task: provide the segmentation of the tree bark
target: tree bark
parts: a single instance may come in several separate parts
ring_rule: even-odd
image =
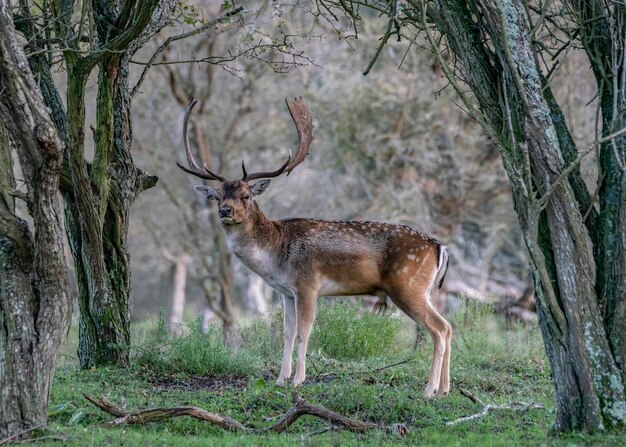
[[[626,136],[622,135],[612,140],[607,141],[600,146],[599,164],[600,168],[599,202],[600,206],[598,248],[596,256],[597,271],[596,278],[596,287],[612,350],[624,377],[626,377],[626,341],[624,335],[626,331]],[[577,18],[586,52],[597,84],[602,118],[602,136],[610,135],[626,127],[626,81],[624,77],[626,50],[624,44],[626,37],[626,5],[619,1],[608,6],[596,0],[569,2]]]
[[[430,19],[447,38],[452,50],[460,60],[466,80],[478,103],[477,116],[500,149],[513,191],[514,203],[530,255],[536,286],[539,321],[552,370],[557,394],[557,414],[554,428],[558,431],[584,430],[595,431],[613,427],[623,427],[626,422],[626,405],[623,374],[620,370],[623,348],[623,331],[619,343],[615,341],[615,329],[602,301],[623,303],[624,266],[620,264],[619,244],[623,242],[623,202],[620,198],[623,185],[623,173],[618,175],[619,180],[611,183],[610,206],[600,203],[599,223],[588,194],[580,190],[582,183],[577,165],[569,174],[563,172],[577,155],[558,105],[541,75],[535,56],[534,43],[530,41],[531,29],[524,3],[519,0],[502,0],[495,5],[482,0],[468,2],[443,0],[434,2],[428,12]],[[588,255],[588,248],[597,242],[599,249],[594,251],[601,258],[609,245],[612,256],[618,260],[610,279],[594,286],[595,259]],[[610,298],[616,294],[605,290],[609,281],[621,292],[621,301]],[[603,281],[602,262],[598,262],[598,280]],[[590,210],[591,219],[584,220],[585,210]],[[598,224],[598,236],[589,233]],[[618,310],[611,312],[620,321]],[[617,172],[611,164],[607,169]]]
[[[13,25],[10,4],[5,0],[0,0],[0,84],[2,88],[0,101],[0,439],[29,433],[36,427],[46,428],[47,420],[47,405],[58,352],[67,333],[71,317],[71,302],[63,247],[60,211],[57,195],[64,146],[50,120]],[[27,189],[20,197],[27,203],[27,211],[32,220],[32,227],[18,216],[12,195],[15,188],[10,146],[15,148]]]
[[[69,156],[73,191],[66,195],[66,217],[68,233],[78,279],[80,316],[79,327],[79,360],[82,368],[106,364],[127,365],[130,342],[130,262],[127,239],[129,210],[135,198],[140,192],[156,183],[156,177],[149,176],[134,166],[130,152],[132,133],[130,121],[130,100],[127,82],[128,72],[127,59],[114,56],[99,63],[97,110],[97,125],[94,137],[95,149],[94,161],[88,168],[84,159],[84,84],[89,68],[79,62],[74,66],[75,74],[70,80],[68,91],[68,116],[73,157]]]
[[[232,257],[227,245],[225,236],[221,230],[221,225],[216,213],[209,213],[210,227],[214,229],[214,240],[216,251],[219,255],[217,261],[217,273],[216,278],[219,289],[219,302],[220,316],[222,320],[223,340],[226,345],[230,345],[232,341],[232,334],[235,322],[235,316],[233,302],[233,276]]]

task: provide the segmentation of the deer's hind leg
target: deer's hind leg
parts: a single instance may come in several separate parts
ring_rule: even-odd
[[[388,297],[386,291],[380,290],[375,293],[375,295],[378,299],[373,306],[373,313],[379,316],[384,315],[388,309],[388,305],[387,300]]]
[[[421,285],[416,282],[411,282],[410,284],[397,287],[390,291],[390,296],[393,302],[411,318],[422,326],[427,329],[431,336],[434,344],[434,349],[431,368],[427,385],[424,391],[424,397],[445,396],[449,391],[449,378],[450,346],[452,331],[451,325],[434,309],[429,300],[431,286]]]

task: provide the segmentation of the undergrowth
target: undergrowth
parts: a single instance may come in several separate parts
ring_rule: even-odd
[[[160,318],[154,331],[148,335],[144,343],[134,349],[134,363],[136,367],[146,369],[155,374],[177,373],[197,375],[215,375],[219,376],[230,375],[250,375],[258,373],[260,366],[259,359],[251,355],[247,351],[228,347],[224,344],[221,329],[215,324],[209,325],[206,332],[202,332],[199,320],[192,322],[184,328],[182,336],[172,336],[167,332],[164,319]]]
[[[354,306],[342,301],[329,303],[325,302],[320,303],[310,339],[310,346],[323,352],[326,356],[337,359],[364,359],[384,355],[395,355],[398,351],[398,344],[397,340],[403,323],[399,317],[390,313],[378,316],[367,310]]]
[[[307,365],[307,381],[298,391],[303,398],[354,419],[384,424],[403,423],[409,427],[408,437],[402,438],[377,431],[359,434],[334,429],[321,420],[307,417],[298,420],[286,433],[265,435],[225,432],[215,426],[185,417],[140,425],[113,428],[101,425],[113,419],[84,400],[83,394],[106,399],[129,410],[157,407],[194,406],[229,416],[251,427],[264,428],[277,421],[291,406],[291,388],[274,386],[282,350],[282,317],[280,311],[265,320],[256,320],[241,330],[237,348],[225,348],[217,325],[202,335],[196,322],[190,324],[179,338],[168,335],[163,322],[146,332],[146,338],[133,348],[133,365],[128,369],[102,368],[81,371],[66,351],[52,387],[48,436],[63,440],[63,445],[185,446],[392,445],[529,446],[623,445],[623,434],[571,435],[560,439],[550,437],[549,432],[554,416],[554,394],[548,365],[537,326],[519,327],[507,332],[485,306],[467,306],[450,318],[454,328],[451,369],[452,389],[448,398],[426,400],[422,396],[430,367],[432,348],[431,338],[423,335],[415,351],[412,347],[413,323],[396,315],[383,318],[374,317],[361,309],[342,303],[320,306]],[[478,419],[446,427],[446,422],[479,412],[483,408],[460,393],[460,389],[467,390],[486,403],[499,404],[516,401],[542,403],[546,408],[523,411],[494,411]],[[52,445],[50,439],[37,440],[34,445]],[[67,346],[76,346],[74,339]]]

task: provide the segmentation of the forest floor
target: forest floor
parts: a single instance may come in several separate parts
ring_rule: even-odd
[[[374,317],[341,304],[322,306],[311,342],[306,384],[297,391],[306,401],[358,420],[382,424],[405,424],[409,432],[404,436],[375,429],[362,433],[340,430],[323,420],[310,416],[303,416],[283,433],[234,433],[186,416],[138,425],[108,426],[116,418],[101,411],[85,399],[84,395],[105,400],[128,411],[159,407],[193,406],[231,417],[249,427],[260,430],[273,424],[293,406],[291,388],[275,386],[281,352],[280,313],[268,321],[255,321],[242,331],[237,341],[238,349],[223,349],[217,329],[201,335],[194,323],[178,338],[168,337],[161,322],[135,325],[132,366],[124,369],[108,368],[78,370],[76,359],[76,332],[72,330],[60,360],[51,394],[49,430],[37,434],[41,439],[31,441],[31,445],[108,446],[281,446],[364,445],[529,446],[624,445],[624,434],[586,435],[582,434],[556,438],[549,434],[555,411],[554,393],[539,331],[535,326],[506,329],[485,308],[464,309],[451,318],[455,331],[452,346],[452,389],[448,398],[428,400],[422,397],[432,354],[431,338],[422,334],[415,350],[413,327],[396,316]],[[480,412],[485,404],[507,404],[511,403],[534,404],[530,409],[493,409],[484,416],[451,425],[445,423]],[[476,396],[482,403],[471,401]]]

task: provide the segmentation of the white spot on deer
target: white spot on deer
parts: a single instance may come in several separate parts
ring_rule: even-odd
[[[404,266],[401,271],[403,273],[407,273],[408,271],[408,267],[406,266]]]
[[[415,260],[416,258],[417,257],[413,254],[409,254],[408,256],[407,254],[407,258],[410,260]]]

